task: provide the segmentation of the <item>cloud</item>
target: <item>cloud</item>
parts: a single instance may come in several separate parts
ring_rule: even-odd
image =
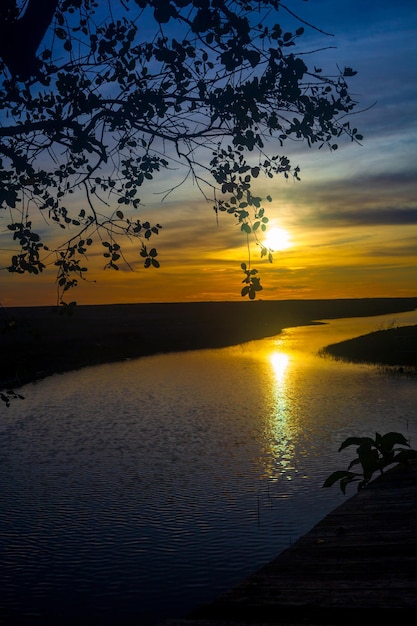
[[[367,257],[377,257],[381,258],[386,257],[407,258],[413,260],[413,264],[414,272],[416,272],[416,265],[414,261],[415,259],[417,247],[417,233],[415,236],[401,239],[400,240],[386,241],[383,246],[381,244],[372,246],[367,252]],[[404,269],[406,269],[407,265],[403,265]]]
[[[329,226],[333,225],[346,226],[388,226],[417,225],[417,208],[406,208],[386,207],[378,208],[356,207],[350,211],[329,209],[320,212],[320,226]],[[318,220],[316,216],[313,220]]]
[[[375,175],[368,175],[340,178],[331,181],[324,176],[320,179],[302,181],[294,186],[276,187],[271,194],[276,200],[274,205],[276,213],[284,219],[287,227],[300,228],[318,228],[350,226],[400,226],[417,224],[417,194],[416,173],[410,170],[399,173],[389,173],[381,172]]]

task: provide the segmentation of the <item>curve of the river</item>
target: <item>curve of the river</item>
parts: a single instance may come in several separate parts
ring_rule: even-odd
[[[338,488],[322,489],[323,480],[332,470],[345,468],[353,453],[338,454],[339,444],[348,436],[398,430],[417,442],[416,380],[391,375],[374,366],[344,363],[318,357],[318,350],[328,344],[394,324],[417,324],[417,312],[395,315],[337,320],[320,325],[292,328],[275,337],[219,350],[207,350],[142,358],[123,363],[93,367],[47,379],[23,388],[24,399],[3,410],[0,422],[0,618],[7,616],[6,624],[73,624],[80,619],[100,624],[129,623],[154,624],[166,616],[181,616],[198,604],[209,601],[278,554],[344,499]]]

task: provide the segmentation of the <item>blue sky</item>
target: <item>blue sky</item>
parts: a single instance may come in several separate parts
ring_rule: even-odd
[[[417,287],[417,2],[410,0],[396,2],[352,0],[287,0],[288,7],[308,22],[333,35],[328,37],[307,28],[298,49],[306,53],[319,48],[332,47],[315,54],[314,63],[330,75],[346,65],[358,71],[349,86],[360,104],[350,122],[365,136],[361,145],[344,142],[335,153],[296,145],[285,151],[301,169],[301,182],[274,180],[257,191],[264,196],[268,193],[274,198],[268,211],[273,226],[287,229],[294,245],[276,255],[274,264],[254,263],[263,273],[264,299],[415,296]],[[239,260],[244,260],[246,252],[238,229],[224,216],[216,225],[214,213],[194,187],[182,187],[163,202],[157,192],[148,196],[145,208],[153,218],[163,224],[158,245],[162,267],[155,272],[104,272],[97,266],[95,282],[82,285],[74,295],[80,303],[110,302],[240,300],[240,281]],[[49,304],[55,298],[55,286],[46,277],[39,280],[34,291],[25,278],[0,275],[4,304]]]
[[[301,182],[273,181],[269,190],[274,200],[269,211],[273,224],[290,230],[295,246],[276,256],[274,265],[259,265],[265,277],[262,297],[273,298],[355,297],[378,296],[415,296],[417,284],[417,25],[417,3],[406,1],[393,4],[384,0],[380,2],[309,0],[298,0],[287,4],[307,21],[334,35],[330,38],[308,28],[299,47],[306,52],[329,45],[334,48],[317,53],[317,64],[330,74],[338,67],[350,66],[359,72],[351,82],[351,89],[359,103],[358,112],[350,120],[365,137],[361,146],[344,142],[334,154],[297,145],[291,152],[293,162],[301,166]],[[182,210],[171,198],[170,211],[183,217],[165,235],[169,240],[169,276],[178,250],[183,261],[173,282],[192,300],[196,292],[187,287],[193,271],[204,278],[196,291],[209,299],[235,299],[237,294],[225,285],[234,270],[233,261],[235,249],[239,244],[239,234],[222,222],[220,231],[210,226],[211,215],[201,217],[201,227],[194,231],[191,222],[192,209],[188,199]],[[204,270],[189,245],[190,236],[197,244],[195,250],[206,263]],[[212,271],[218,282],[208,277]],[[194,208],[200,204],[196,195]]]

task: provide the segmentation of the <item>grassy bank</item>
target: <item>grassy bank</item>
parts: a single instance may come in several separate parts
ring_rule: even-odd
[[[2,309],[0,323],[0,349],[2,357],[0,364],[0,388],[17,388],[23,384],[55,373],[68,371],[86,366],[161,353],[198,349],[223,347],[278,334],[284,328],[308,324],[320,319],[380,315],[412,310],[417,307],[417,298],[384,299],[258,301],[254,302],[114,305],[78,307],[72,317],[63,316],[46,307]]]
[[[408,326],[376,331],[362,336],[327,346],[323,351],[323,353],[332,355],[333,357],[355,362],[364,362],[395,367],[400,370],[404,370],[410,368],[417,370],[417,326]]]

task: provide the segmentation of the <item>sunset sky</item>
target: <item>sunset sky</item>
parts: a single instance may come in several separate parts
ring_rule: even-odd
[[[305,37],[301,48],[337,46],[318,55],[323,72],[334,73],[336,66],[349,66],[359,72],[349,85],[362,110],[350,120],[364,136],[363,146],[344,141],[336,152],[297,147],[295,152],[286,147],[285,152],[301,169],[300,182],[278,178],[271,181],[259,180],[260,188],[254,191],[264,197],[269,193],[274,200],[267,206],[272,227],[285,229],[292,245],[276,253],[273,264],[253,258],[253,264],[260,270],[264,289],[260,294],[261,299],[303,299],[417,296],[417,3],[413,0],[363,2],[359,0],[295,0],[288,4],[307,20],[335,36],[329,40],[314,32]],[[82,284],[68,296],[81,304],[100,303],[240,300],[241,279],[240,262],[246,260],[244,241],[232,218],[222,214],[217,225],[213,210],[195,188],[183,186],[162,202],[161,195],[150,194],[146,202],[146,215],[164,226],[156,242],[161,266],[159,270],[122,269],[118,272],[102,271],[103,260],[91,258],[90,281]],[[34,277],[0,271],[0,303],[4,306],[55,304],[56,292],[53,271]],[[0,247],[5,247],[4,227],[0,224]],[[269,152],[281,152],[271,145]]]

